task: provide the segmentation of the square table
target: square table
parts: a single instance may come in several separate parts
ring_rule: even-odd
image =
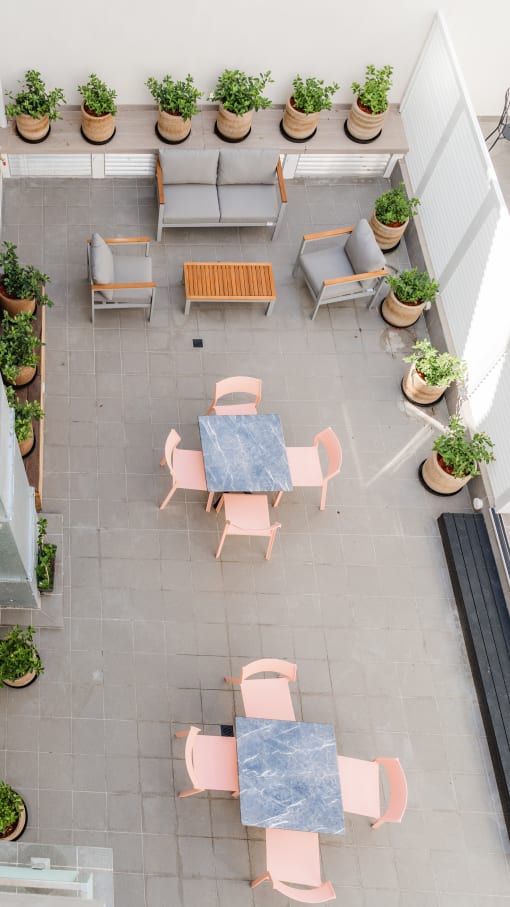
[[[235,718],[239,775],[241,820],[244,825],[269,828],[280,828],[340,835],[345,831],[334,726],[324,724],[256,718]]]
[[[216,492],[264,492],[293,490],[280,416],[273,414],[268,415],[204,416],[198,417],[204,461],[207,489]]]

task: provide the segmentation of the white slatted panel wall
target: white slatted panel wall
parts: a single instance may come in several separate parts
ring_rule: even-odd
[[[91,154],[38,154],[16,155],[10,154],[9,159],[10,176],[15,177],[90,177],[92,172],[91,167]]]
[[[300,154],[294,175],[296,178],[317,177],[321,178],[350,176],[359,177],[375,177],[384,175],[391,156],[387,154],[360,154]]]
[[[406,159],[410,193],[421,198],[419,217],[427,245],[431,268],[441,287],[439,311],[447,333],[452,339],[452,352],[467,360],[469,374],[468,399],[463,409],[464,420],[473,429],[486,430],[495,442],[497,461],[489,466],[486,476],[497,510],[510,510],[510,308],[505,287],[510,249],[510,219],[466,91],[442,16],[438,13],[401,105],[401,113],[410,149]]]
[[[107,154],[105,156],[105,177],[149,177],[154,175],[155,171],[155,154]]]

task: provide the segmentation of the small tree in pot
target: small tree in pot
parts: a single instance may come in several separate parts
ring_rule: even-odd
[[[451,356],[448,352],[440,353],[428,340],[424,339],[415,343],[411,355],[402,360],[407,363],[411,363],[411,367],[402,380],[402,390],[406,398],[412,402],[422,406],[428,406],[438,401],[450,385],[456,381],[461,382],[465,380],[467,368],[465,361],[457,357]]]
[[[89,143],[97,145],[105,144],[112,139],[116,131],[115,122],[115,116],[117,109],[115,102],[116,91],[107,87],[106,83],[100,80],[96,74],[92,73],[89,77],[88,82],[77,87],[82,96],[81,115],[81,131],[83,136]]]
[[[155,128],[157,136],[164,142],[170,144],[177,144],[184,141],[189,135],[191,131],[191,117],[199,112],[197,101],[204,94],[195,87],[193,78],[189,73],[184,81],[174,81],[170,75],[165,75],[161,82],[150,76],[145,84],[152,96],[159,106],[158,121]]]
[[[42,344],[33,331],[35,316],[26,312],[21,312],[17,315],[11,316],[4,310],[2,322],[2,333],[0,337],[0,371],[6,382],[21,387],[29,383],[35,376],[37,366],[39,359],[37,351]]]
[[[4,241],[4,251],[0,252],[0,267],[4,270],[0,277],[0,302],[3,308],[12,316],[22,311],[33,313],[37,304],[52,306],[54,302],[45,295],[44,289],[50,278],[31,265],[21,266],[17,253],[17,247],[13,242]]]
[[[451,415],[447,430],[434,441],[433,452],[421,465],[419,471],[422,481],[429,491],[443,495],[455,494],[474,476],[480,473],[480,463],[488,463],[495,459],[492,450],[495,445],[485,432],[476,432],[471,439],[466,438],[465,427],[458,415]]]
[[[406,270],[395,276],[384,277],[390,288],[390,292],[382,303],[381,310],[382,316],[387,323],[396,327],[407,327],[413,325],[419,318],[427,302],[433,302],[439,290],[439,284],[434,280],[430,278],[427,272],[420,272],[415,268],[410,270]]]
[[[209,95],[209,100],[219,102],[219,107],[216,119],[215,131],[218,136],[228,142],[240,142],[250,134],[254,111],[271,107],[271,100],[263,96],[263,91],[268,83],[273,82],[270,71],[260,73],[258,77],[250,76],[240,70],[226,70],[220,75],[215,90]]]
[[[8,402],[10,407],[14,409],[14,427],[16,436],[22,457],[28,456],[31,452],[34,446],[34,438],[33,419],[38,421],[44,417],[44,413],[38,400],[20,402],[13,386],[7,386],[5,389]]]
[[[375,140],[380,135],[388,106],[388,93],[391,87],[393,68],[388,65],[376,70],[375,65],[371,64],[366,67],[365,83],[362,85],[356,82],[352,82],[352,90],[356,96],[344,125],[344,131],[349,138],[358,143],[369,143]]]
[[[27,818],[26,808],[22,797],[9,785],[5,781],[0,781],[0,840],[5,842],[8,841],[13,841],[19,838],[25,829]]]
[[[282,134],[293,142],[303,142],[312,137],[316,131],[321,110],[332,110],[332,97],[339,88],[339,84],[324,85],[324,81],[312,77],[305,80],[298,74],[293,81],[293,93],[287,101],[280,127]]]
[[[0,642],[0,685],[18,688],[27,686],[33,682],[44,670],[39,654],[33,640],[34,628],[30,626],[24,629],[16,624],[12,629]]]
[[[37,560],[36,573],[39,590],[45,592],[53,591],[57,545],[45,541],[47,528],[47,520],[42,517],[38,519],[38,537],[37,550],[38,556]]]
[[[58,106],[65,101],[63,89],[59,88],[48,91],[42,78],[41,73],[35,70],[28,70],[25,74],[24,80],[18,82],[22,87],[16,92],[6,92],[7,97],[11,98],[11,102],[5,106],[7,115],[16,118],[16,131],[23,140],[32,143],[42,142],[50,133],[50,121],[59,118]]]
[[[411,217],[415,216],[420,202],[418,198],[408,198],[403,181],[398,186],[379,196],[374,203],[374,211],[371,216],[370,223],[376,240],[383,251],[392,251],[397,247]]]

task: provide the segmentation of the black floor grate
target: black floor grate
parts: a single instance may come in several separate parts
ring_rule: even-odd
[[[226,737],[234,737],[234,730],[233,725],[220,725],[221,736]]]

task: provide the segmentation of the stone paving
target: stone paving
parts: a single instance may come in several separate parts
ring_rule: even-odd
[[[3,238],[17,242],[21,256],[49,273],[55,306],[48,314],[45,480],[44,510],[64,514],[64,630],[41,630],[39,643],[46,671],[27,691],[0,691],[1,774],[27,797],[30,822],[24,841],[113,847],[116,903],[120,907],[219,907],[286,904],[266,883],[252,892],[247,881],[265,870],[263,833],[240,825],[238,802],[218,793],[178,800],[175,793],[188,784],[183,760],[184,744],[173,733],[193,723],[213,734],[243,711],[241,700],[222,680],[251,659],[269,655],[297,661],[296,714],[303,720],[334,723],[339,751],[354,756],[399,755],[408,777],[410,797],[404,823],[371,831],[368,819],[347,816],[345,837],[321,837],[323,877],[332,880],[341,907],[497,907],[510,904],[509,845],[436,523],[443,510],[471,509],[467,491],[446,502],[427,493],[417,479],[417,466],[429,451],[436,420],[447,420],[444,403],[426,416],[405,405],[399,389],[403,356],[426,326],[395,332],[361,301],[322,309],[312,325],[310,294],[291,272],[301,233],[347,225],[368,214],[385,181],[290,183],[288,217],[278,241],[270,244],[266,229],[168,230],[152,250],[159,289],[151,327],[141,311],[98,313],[92,329],[84,242],[95,228],[105,235],[154,235],[155,205],[152,182],[145,180],[5,180]],[[282,525],[270,563],[264,561],[262,539],[227,538],[221,562],[214,559],[224,516],[204,512],[205,494],[178,492],[164,512],[158,510],[170,480],[159,464],[168,429],[177,428],[184,446],[199,448],[197,416],[206,412],[217,378],[250,373],[263,379],[262,412],[281,414],[287,444],[311,445],[315,432],[331,424],[344,445],[342,474],[331,482],[325,513],[318,510],[318,489],[299,489],[285,495],[277,513]],[[279,297],[272,317],[266,318],[260,305],[195,305],[184,318],[183,260],[272,260]],[[202,338],[203,349],[192,349],[192,338]],[[403,249],[391,261],[406,264]]]

